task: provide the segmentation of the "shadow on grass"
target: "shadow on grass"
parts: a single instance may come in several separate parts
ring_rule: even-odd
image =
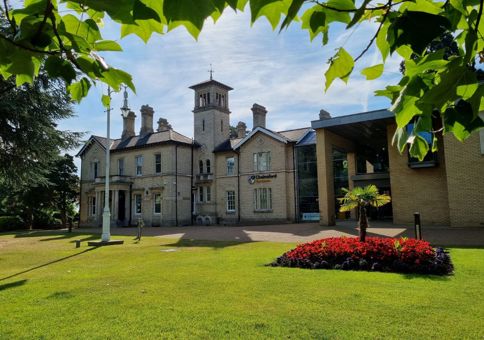
[[[441,281],[449,281],[453,275],[442,275],[420,274],[412,274],[408,273],[406,274],[401,274],[402,277],[408,280],[416,280],[414,279],[422,280]]]
[[[5,284],[1,285],[0,286],[0,291],[1,291],[12,288],[24,285],[28,280],[24,279],[25,280],[21,280]]]
[[[44,236],[48,237],[38,240],[43,242],[47,241],[66,240],[74,238],[76,239],[69,242],[73,244],[76,240],[80,240],[81,242],[86,241],[94,240],[99,238],[99,234],[94,234],[80,238],[78,236],[83,236],[87,233],[69,232],[64,230],[54,231],[51,230],[47,231],[37,230],[32,231],[28,231],[15,233],[14,238],[18,238],[39,237]]]
[[[220,249],[228,247],[241,245],[243,244],[257,242],[252,240],[236,241],[216,241],[206,240],[184,239],[183,238],[176,241],[178,242],[166,244],[162,244],[162,246],[167,247],[209,247],[215,249]]]
[[[66,299],[74,297],[74,294],[71,293],[66,291],[58,291],[60,292],[56,292],[48,296],[47,299]]]
[[[92,247],[84,250],[78,253],[63,257],[59,259],[48,262],[31,268],[14,274],[10,275],[6,277],[0,278],[0,281],[2,281],[30,272],[35,270],[41,268],[60,262],[64,261],[71,258],[76,257],[83,254],[93,250],[97,248],[96,247]]]

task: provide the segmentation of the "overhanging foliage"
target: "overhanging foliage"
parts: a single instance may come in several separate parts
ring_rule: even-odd
[[[239,10],[250,9],[252,22],[262,17],[266,18],[274,28],[278,27],[282,30],[295,21],[300,19],[302,29],[307,30],[311,39],[322,36],[322,44],[328,44],[330,28],[333,24],[345,25],[346,29],[358,29],[358,23],[369,22],[376,24],[376,32],[358,56],[352,56],[342,46],[329,61],[329,67],[325,74],[327,89],[336,78],[348,81],[356,63],[372,45],[376,44],[384,62],[390,54],[398,54],[406,61],[405,73],[398,85],[388,86],[376,94],[389,97],[392,101],[398,127],[394,140],[400,151],[415,141],[420,141],[409,149],[412,154],[422,159],[429,148],[428,142],[418,136],[423,132],[452,132],[458,140],[463,140],[484,124],[478,113],[484,109],[484,86],[476,79],[475,64],[484,61],[484,24],[481,20],[484,0],[389,0],[383,3],[370,0],[330,0],[326,1],[304,0],[91,0],[26,0],[20,8],[11,8],[7,0],[2,0],[1,17],[9,22],[8,31],[0,33],[0,76],[6,79],[14,75],[17,85],[33,82],[43,64],[50,76],[63,78],[73,99],[79,101],[86,96],[93,83],[102,82],[117,90],[124,84],[135,90],[131,75],[110,65],[99,55],[104,51],[122,51],[121,45],[114,41],[104,40],[102,34],[103,18],[108,17],[118,24],[121,37],[133,34],[147,42],[154,33],[163,34],[181,25],[196,39],[199,35],[207,18],[218,19],[226,9]],[[458,53],[446,59],[442,50],[428,50],[428,46],[444,33],[452,33],[458,46]],[[362,72],[369,80],[379,78],[384,72],[385,63],[366,68]],[[431,125],[434,119],[443,120],[443,127]],[[405,129],[408,122],[414,122],[414,129],[408,133]]]

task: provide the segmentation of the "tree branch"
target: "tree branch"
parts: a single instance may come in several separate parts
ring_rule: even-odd
[[[8,42],[15,46],[31,52],[43,54],[53,55],[57,55],[61,52],[59,51],[55,51],[41,50],[27,46],[21,44],[7,37],[0,33],[0,38],[3,39]]]
[[[484,4],[484,0],[480,0],[480,3],[478,15],[477,17],[475,29],[476,34],[476,36],[479,31],[478,29],[479,29],[480,20],[482,16]]]
[[[53,31],[58,41],[59,46],[62,52],[64,52],[66,57],[72,64],[76,66],[76,68],[83,72],[83,71],[80,66],[77,62],[72,53],[70,50],[66,49],[63,43],[57,28],[55,17],[51,11],[50,16],[49,15],[52,25]]]
[[[15,22],[13,20],[10,16],[9,9],[8,0],[3,0],[4,5],[5,9],[5,14],[8,22],[9,22],[12,29],[14,33],[14,35],[17,33],[16,28]]]
[[[390,14],[390,9],[392,5],[392,0],[391,0],[384,6],[387,6],[388,9],[382,18],[382,20],[375,34],[370,41],[363,51],[354,59],[354,62],[357,62],[369,49],[377,37],[388,16],[389,12]],[[484,0],[480,0],[483,1],[484,1]]]
[[[325,3],[321,3],[316,0],[310,1],[314,3],[315,3],[324,8],[338,12],[351,13],[356,12],[360,9],[354,8],[356,9],[342,9],[330,6],[329,6]],[[374,11],[378,10],[389,9],[394,6],[396,6],[405,2],[413,1],[411,0],[403,0],[396,3],[391,3],[389,6],[389,3],[388,3],[384,5],[373,7],[365,7],[365,10],[370,11]]]
[[[37,41],[37,40],[42,32],[43,28],[44,27],[48,17],[49,17],[52,12],[53,7],[51,1],[52,0],[48,0],[47,3],[44,13],[44,17],[43,20],[39,26],[39,27],[32,41]]]

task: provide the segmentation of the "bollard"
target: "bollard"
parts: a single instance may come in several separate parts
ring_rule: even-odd
[[[76,248],[80,248],[81,242],[81,240],[75,240]]]
[[[415,212],[414,215],[414,224],[415,238],[419,240],[423,239],[422,238],[421,229],[421,223],[420,214],[419,212]]]

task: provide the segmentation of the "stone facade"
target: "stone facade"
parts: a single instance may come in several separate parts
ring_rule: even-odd
[[[166,119],[159,118],[157,133],[153,129],[154,110],[145,104],[140,110],[142,121],[139,135],[134,135],[134,120],[136,116],[128,107],[126,94],[123,109],[123,137],[112,141],[110,169],[111,225],[136,225],[140,219],[147,226],[163,226],[197,224],[224,224],[290,222],[296,220],[297,203],[295,191],[295,166],[294,156],[296,143],[311,129],[307,128],[277,132],[265,128],[266,108],[255,103],[252,108],[256,129],[246,135],[246,123],[239,122],[236,137],[230,137],[229,87],[212,79],[190,87],[194,92],[194,140],[176,133]],[[92,136],[79,153],[82,161],[81,170],[81,201],[80,205],[81,225],[101,225],[104,200],[105,149],[107,142],[103,137]]]

